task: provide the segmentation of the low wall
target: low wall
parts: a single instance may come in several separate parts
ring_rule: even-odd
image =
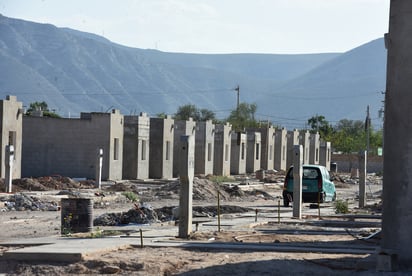
[[[359,167],[359,155],[357,154],[332,154],[331,161],[331,163],[336,163],[338,172],[343,172],[347,173],[351,172],[351,169],[358,169]],[[383,171],[383,157],[381,156],[368,156],[367,163],[367,172],[370,173],[382,173]]]

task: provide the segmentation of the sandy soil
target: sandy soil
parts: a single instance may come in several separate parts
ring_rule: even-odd
[[[128,246],[130,247],[102,254],[92,255],[77,263],[40,263],[7,261],[0,257],[0,273],[23,275],[117,274],[118,275],[278,275],[294,275],[298,273],[306,275],[322,275],[360,273],[367,275],[375,273],[375,257],[368,254],[294,253],[263,251],[235,251],[227,249],[189,249],[164,247],[158,248]],[[284,224],[276,225],[270,224],[246,231],[233,231],[224,229],[220,232],[201,229],[191,236],[191,240],[210,240],[211,238],[217,242],[268,243],[278,243],[287,244],[292,242],[314,244],[344,245],[350,247],[354,245],[363,245],[366,241],[361,241],[354,235],[345,234],[333,235],[308,235],[292,233],[276,234],[271,230],[324,230],[328,227],[297,222],[293,224]],[[3,242],[9,239],[60,235],[60,211],[8,211],[0,213],[0,241]],[[341,183],[338,187],[338,198],[347,200],[351,214],[360,213],[364,214],[379,213],[381,185],[379,180],[371,184],[368,191],[370,198],[367,209],[358,209],[356,200],[357,186]],[[260,193],[254,192],[236,197],[224,195],[223,203],[252,208],[270,206],[275,210],[277,200],[272,200],[281,194],[280,186],[274,185],[264,191],[274,197],[270,200]],[[154,189],[152,184],[140,187],[136,192],[154,207],[178,206],[178,194],[168,185],[162,190]],[[94,208],[94,216],[109,212],[126,211],[132,207],[133,203],[125,199],[119,191],[105,190],[106,198],[100,198],[100,208]],[[209,196],[194,201],[194,205],[210,205],[215,194],[213,187],[204,187],[207,191],[198,193]],[[35,192],[36,196],[56,200],[56,191]],[[333,205],[321,210],[323,215],[334,214]],[[316,210],[311,210],[307,204],[304,207],[304,212],[310,213],[307,218],[316,215]],[[281,207],[283,215],[287,216],[292,208]],[[379,239],[368,241],[368,244],[379,245]],[[130,184],[123,184],[123,190],[131,189]],[[0,252],[12,249],[8,247],[0,247]],[[366,235],[373,230],[364,228]]]

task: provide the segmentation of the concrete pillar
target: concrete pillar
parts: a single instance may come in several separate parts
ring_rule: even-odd
[[[391,0],[390,6],[389,32],[385,37],[385,43],[388,51],[387,68],[387,83],[385,96],[384,151],[383,203],[382,239],[381,244],[382,257],[385,253],[390,260],[397,259],[401,267],[412,268],[412,178],[411,171],[412,167],[412,96],[411,92],[412,80],[412,1],[406,0]],[[387,270],[391,270],[395,268],[393,261],[386,266]]]
[[[300,219],[301,219],[302,206],[302,189],[303,167],[302,169],[303,161],[303,146],[301,145],[295,145],[293,148],[293,152],[294,156],[293,163],[294,168],[293,169],[293,217]]]
[[[103,150],[104,149],[100,148],[97,150],[96,159],[96,169],[95,186],[99,189],[101,189],[102,170],[103,164]]]
[[[174,121],[169,115],[165,118],[150,118],[150,152],[149,159],[150,157],[149,170],[149,177],[153,178],[164,179],[169,179],[173,177],[173,156],[174,134]]]
[[[149,160],[150,144],[150,119],[146,113],[142,112],[139,116],[131,115],[133,116],[124,116],[124,124],[123,169],[123,178],[128,179],[145,179],[149,178],[149,166],[150,158]]]
[[[179,160],[180,156],[179,155],[180,147],[179,142],[180,144],[180,137],[183,135],[193,135],[195,138],[196,132],[196,122],[191,118],[187,119],[189,120],[183,120],[175,121],[174,124],[174,137],[173,158],[173,175],[175,178],[178,174],[179,168]]]
[[[320,136],[318,132],[314,134],[310,134],[310,141],[309,160],[309,164],[313,164],[318,165],[319,163],[320,145]]]
[[[262,150],[261,159],[261,168],[267,170],[272,170],[274,167],[274,163],[275,141],[275,129],[271,126],[266,128],[261,129]]]
[[[331,168],[331,142],[321,141],[320,144],[320,149],[319,164],[325,166],[329,172]]]
[[[287,147],[286,166],[287,168],[293,165],[294,159],[294,147],[295,145],[299,145],[299,131],[296,129],[292,130],[294,131],[288,131],[287,134]]]
[[[179,238],[187,238],[192,231],[192,199],[193,189],[194,167],[195,157],[194,153],[195,149],[194,138],[191,134],[187,136],[181,136],[180,141],[180,153],[179,151],[180,158],[179,163],[180,191],[179,218]]]
[[[274,165],[274,169],[279,170],[286,171],[287,169],[286,159],[287,153],[287,130],[283,128],[281,129],[277,129],[275,132],[275,146]]]
[[[260,169],[261,159],[261,136],[260,132],[248,132],[247,135],[247,145],[246,166],[246,171],[247,173],[251,173],[255,172]]]
[[[359,208],[361,208],[365,207],[366,203],[366,187],[367,167],[367,151],[361,151],[359,154]]]
[[[232,125],[228,123],[224,125],[216,125],[215,128],[214,151],[214,158],[213,171],[214,175],[230,176],[230,167],[231,159],[230,161],[231,151],[231,141]]]
[[[303,146],[303,163],[305,164],[309,164],[310,146],[310,132],[308,131],[304,131],[306,132],[301,131],[299,137],[299,144]]]
[[[5,164],[5,179],[4,181],[7,193],[11,193],[12,191],[13,168],[14,158],[14,146],[12,145],[7,145],[5,149],[5,159],[6,157]]]
[[[214,145],[215,124],[210,120],[203,122],[197,122],[196,125],[195,148],[195,173],[204,175],[213,174]]]
[[[246,134],[244,133],[238,132],[234,132],[232,133],[231,142],[231,161],[230,165],[231,169],[231,174],[245,174],[246,172],[246,155],[247,145]]]

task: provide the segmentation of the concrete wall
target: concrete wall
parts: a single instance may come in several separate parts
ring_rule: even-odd
[[[359,154],[336,154],[336,153],[331,155],[331,163],[336,163],[337,167],[337,172],[344,173],[350,173],[352,169],[359,169]],[[383,156],[373,156],[369,155],[367,159],[367,173],[377,173],[382,174],[383,170]]]
[[[34,177],[57,174],[65,176],[94,179],[96,169],[97,151],[100,147],[104,150],[102,175],[102,179],[121,180],[122,178],[123,144],[123,116],[117,110],[113,110],[112,113],[82,113],[80,119],[69,119],[42,117],[32,117],[24,116],[23,121],[23,130],[22,173],[23,177]]]
[[[299,137],[299,144],[303,146],[303,160],[304,164],[309,164],[310,146],[310,132],[308,131],[301,131]]]
[[[197,122],[196,128],[195,145],[195,174],[213,174],[214,147],[214,142],[215,126],[211,120],[203,122]]]
[[[299,145],[299,132],[296,128],[295,130],[287,132],[287,150],[286,167],[288,168],[293,165],[293,160],[294,156],[293,153],[293,149],[294,145]]]
[[[320,149],[319,164],[324,166],[326,167],[328,171],[330,171],[331,155],[331,143],[326,141],[321,141],[320,144]]]
[[[248,128],[247,131],[250,132],[260,132],[261,136],[261,161],[260,168],[266,170],[272,170],[274,167],[274,163],[275,141],[275,130],[271,125],[270,127],[260,128]]]
[[[21,176],[22,145],[22,122],[23,114],[22,103],[17,101],[17,98],[14,96],[7,96],[5,100],[0,100],[0,117],[1,115],[0,124],[1,133],[0,140],[1,138],[0,144],[1,148],[0,149],[0,178],[5,178],[5,150],[7,145],[13,145],[15,154],[14,153],[14,158],[12,176],[14,178],[20,178]]]
[[[214,158],[213,171],[214,175],[230,176],[230,168],[231,158],[230,160],[231,152],[231,138],[232,128],[231,124],[227,123],[224,125],[219,124],[215,126],[214,154]]]
[[[246,172],[246,163],[247,141],[246,134],[244,133],[236,132],[232,132],[231,139],[231,157],[230,168],[231,174],[239,175],[240,174],[245,174]]]
[[[178,176],[180,156],[179,154],[180,148],[180,138],[183,134],[184,136],[191,135],[195,138],[196,134],[196,123],[192,118],[188,118],[190,119],[186,121],[182,120],[179,120],[174,122],[174,143],[173,152],[174,150],[173,157],[173,176],[176,177]]]
[[[150,144],[150,119],[146,113],[141,113],[140,116],[124,116],[124,134],[123,157],[123,179],[147,179],[149,176],[149,166],[150,158],[149,160]]]
[[[309,163],[312,164],[319,164],[320,145],[320,138],[319,133],[315,133],[317,134],[311,134],[310,137],[310,142],[309,159]]]
[[[282,128],[283,129],[276,129],[275,134],[275,146],[274,165],[274,169],[276,170],[285,171],[287,168],[286,160],[287,156],[287,130]]]
[[[247,132],[247,144],[246,165],[246,173],[252,173],[260,169],[261,157],[261,133],[259,132]]]
[[[149,177],[153,178],[164,179],[169,179],[173,177],[173,156],[174,134],[174,121],[169,115],[166,119],[158,118],[150,118],[150,146],[149,157],[150,161],[149,168]]]

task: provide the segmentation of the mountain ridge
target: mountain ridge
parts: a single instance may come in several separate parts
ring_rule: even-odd
[[[114,108],[120,109],[124,115],[145,112],[153,116],[158,113],[172,114],[180,106],[188,103],[215,111],[218,118],[224,118],[236,105],[236,94],[233,89],[238,85],[241,89],[240,98],[241,102],[255,102],[258,107],[259,119],[269,119],[277,124],[289,127],[304,127],[304,122],[310,114],[321,114],[331,121],[343,119],[346,114],[350,115],[348,119],[363,119],[361,107],[366,109],[367,100],[360,98],[358,102],[341,101],[343,106],[352,112],[336,112],[336,108],[322,108],[318,105],[296,104],[296,99],[318,94],[321,98],[329,88],[335,97],[347,95],[349,89],[353,90],[356,85],[361,85],[358,90],[384,90],[384,77],[382,73],[386,68],[385,52],[381,38],[344,53],[286,55],[272,54],[194,54],[161,52],[156,50],[133,48],[114,43],[100,36],[66,28],[58,28],[50,24],[43,24],[0,16],[0,70],[6,73],[0,83],[0,95],[3,99],[8,94],[16,95],[26,105],[35,101],[45,101],[62,116],[76,116],[79,112],[104,111]],[[370,105],[375,109],[380,103],[381,98],[375,97]],[[298,109],[289,107],[297,105]]]

